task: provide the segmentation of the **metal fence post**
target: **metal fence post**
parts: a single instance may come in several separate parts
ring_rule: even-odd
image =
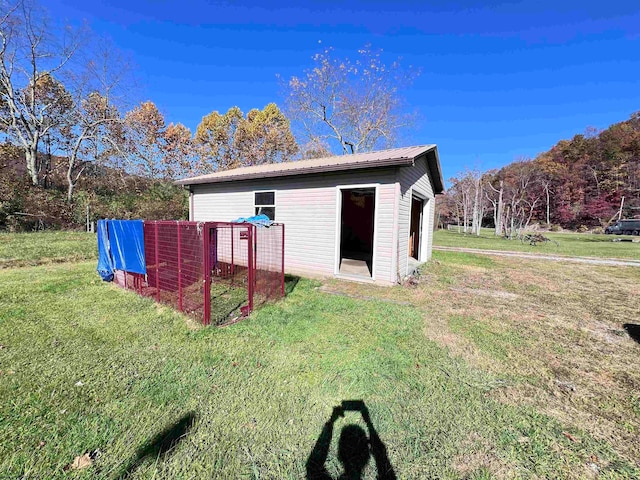
[[[251,225],[252,239],[254,251],[253,267],[254,273],[254,293],[257,286],[257,253],[258,249],[257,236],[257,228],[255,225]]]
[[[155,237],[154,240],[155,259],[156,267],[156,299],[159,303],[160,299],[160,271],[159,252],[159,248],[158,243],[159,239],[158,230],[158,225],[157,220],[154,224]]]
[[[176,221],[177,235],[177,250],[178,272],[178,305],[179,311],[183,312],[183,291],[182,286],[183,282],[182,275],[182,263],[181,252],[182,248],[181,235],[181,226],[179,221]]]
[[[210,243],[211,256],[210,259],[210,270],[216,270],[219,264],[218,257],[219,238],[218,225],[212,228],[210,238],[212,240]]]
[[[203,325],[210,325],[211,314],[210,307],[211,285],[210,251],[210,241],[211,229],[209,224],[205,223],[203,230],[203,248],[204,278],[203,290],[204,300]]]
[[[282,234],[281,257],[282,262],[281,271],[281,295],[284,296],[285,294],[285,225],[281,223]]]
[[[247,316],[251,313],[253,309],[254,283],[255,279],[255,266],[253,263],[253,226],[249,224],[247,228],[248,240],[248,247],[247,245],[248,253],[248,260],[247,258],[248,268],[247,288],[248,296],[248,309]]]

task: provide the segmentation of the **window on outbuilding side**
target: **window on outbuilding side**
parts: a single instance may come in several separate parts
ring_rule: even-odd
[[[267,216],[270,220],[275,221],[275,191],[262,191],[260,192],[254,192],[254,206],[255,210],[254,214],[257,215],[262,214]]]

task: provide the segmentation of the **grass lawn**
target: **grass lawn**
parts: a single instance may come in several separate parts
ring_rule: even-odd
[[[534,246],[524,243],[519,240],[511,240],[495,237],[492,230],[482,229],[480,236],[462,234],[455,231],[439,230],[435,232],[433,246],[442,246],[472,248],[492,250],[503,250],[556,255],[630,259],[640,259],[640,243],[622,242],[614,242],[611,240],[630,239],[637,239],[638,237],[610,235],[581,234],[567,233],[543,233],[547,237],[556,241],[558,245],[551,242]]]
[[[230,318],[240,317],[241,313],[240,308],[248,304],[248,294],[246,285],[241,284],[236,286],[232,285],[228,282],[224,281],[217,282],[213,281],[211,285],[211,325],[219,325],[229,321]]]
[[[487,479],[492,478],[640,478],[640,345],[628,336],[622,325],[637,318],[637,307],[629,300],[640,296],[640,269],[558,264],[437,252],[417,287],[386,288],[335,281],[325,281],[329,294],[318,281],[301,279],[283,301],[260,308],[245,321],[223,328],[196,328],[176,312],[99,280],[94,260],[0,269],[0,478],[248,478],[305,479],[305,464],[334,408],[344,400],[364,400],[397,478]],[[360,413],[348,412],[336,421],[326,467],[335,479],[342,470],[335,448],[344,425],[355,423],[368,430]],[[94,464],[83,470],[63,470],[77,457],[91,451]],[[362,478],[375,478],[375,462],[370,459]],[[7,251],[19,252],[24,236]]]
[[[61,262],[78,261],[97,258],[97,252],[96,235],[83,232],[61,231],[44,231],[46,232],[23,233],[0,233],[0,268],[3,268]]]

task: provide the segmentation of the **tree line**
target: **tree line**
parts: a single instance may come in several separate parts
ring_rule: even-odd
[[[81,178],[89,173],[88,163],[96,164],[154,180],[172,180],[178,177],[261,162],[290,160],[298,151],[288,120],[275,104],[269,104],[263,110],[253,109],[246,116],[235,106],[223,115],[215,111],[204,117],[194,137],[186,126],[180,123],[166,123],[164,115],[152,101],[135,102],[131,97],[133,78],[131,65],[107,40],[96,38],[87,44],[87,29],[72,30],[66,27],[57,33],[43,10],[33,4],[22,1],[6,6],[0,21],[0,131],[6,139],[23,150],[27,174],[32,185],[46,187],[53,168],[42,149],[55,151],[58,157],[66,159],[64,176],[67,188],[67,202],[72,203],[75,188]]]
[[[194,132],[182,123],[167,123],[163,113],[152,100],[139,101],[133,63],[108,40],[95,35],[87,26],[73,27],[56,23],[35,0],[0,1],[0,137],[4,142],[0,149],[0,228],[32,228],[36,223],[64,227],[83,224],[89,206],[95,216],[162,218],[183,218],[187,213],[186,193],[171,183],[178,178],[245,166],[327,156],[334,152],[351,153],[393,146],[399,132],[409,124],[414,116],[405,112],[400,93],[419,72],[402,69],[398,60],[386,65],[380,53],[367,46],[359,50],[356,59],[338,58],[332,49],[325,49],[313,57],[313,66],[288,80],[280,80],[284,93],[284,110],[274,103],[244,113],[234,105],[225,112],[215,110],[204,116]]]
[[[459,224],[465,233],[479,234],[481,225],[493,227],[496,235],[514,238],[536,223],[548,228],[559,227],[584,230],[605,227],[618,218],[640,218],[640,112],[636,112],[628,119],[600,131],[591,128],[569,140],[561,140],[549,150],[531,159],[520,159],[500,169],[486,171],[468,169],[449,180],[451,186],[439,203],[440,222]]]

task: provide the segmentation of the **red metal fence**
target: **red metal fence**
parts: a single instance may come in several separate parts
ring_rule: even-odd
[[[273,224],[267,228],[246,223],[169,221],[144,221],[144,243],[147,274],[143,275],[129,272],[117,271],[114,280],[122,287],[137,291],[140,295],[152,297],[200,320],[205,325],[212,323],[218,325],[228,323],[249,314],[255,306],[284,295],[284,224]]]

